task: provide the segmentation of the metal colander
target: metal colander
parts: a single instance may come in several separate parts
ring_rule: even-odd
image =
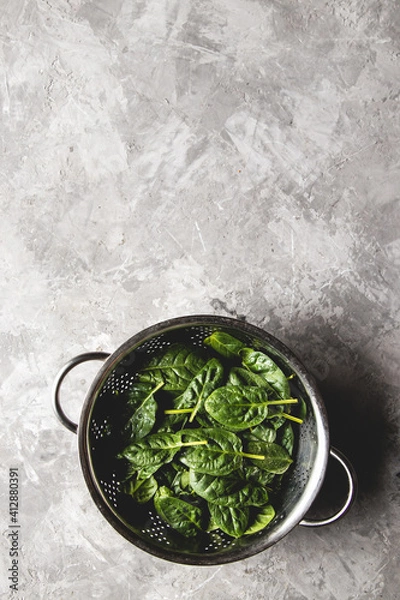
[[[297,358],[282,343],[266,332],[245,322],[223,317],[199,316],[173,319],[151,327],[132,337],[113,354],[93,353],[78,356],[65,366],[56,379],[54,398],[57,415],[68,428],[78,432],[80,460],[87,485],[97,506],[113,527],[132,543],[150,554],[179,563],[209,565],[231,562],[251,556],[274,544],[298,524],[307,525],[322,525],[341,517],[349,508],[355,497],[355,475],[347,460],[338,452],[329,448],[329,434],[326,414],[322,400],[311,377]],[[201,348],[204,339],[216,330],[228,333],[242,340],[247,345],[264,351],[271,356],[288,376],[294,374],[290,381],[293,396],[301,395],[307,404],[307,417],[299,428],[293,464],[285,476],[282,488],[274,503],[276,517],[264,530],[253,535],[235,539],[218,530],[195,538],[185,538],[175,531],[146,505],[138,505],[119,488],[126,468],[116,457],[122,449],[121,431],[124,425],[122,400],[123,394],[115,394],[129,390],[142,366],[154,354],[176,342]],[[314,501],[324,479],[329,453],[340,461],[349,478],[349,493],[344,506],[332,517],[323,521],[306,521],[304,517]],[[60,386],[67,373],[78,363],[93,359],[106,360],[96,377],[86,397],[78,428],[64,413],[60,400]]]

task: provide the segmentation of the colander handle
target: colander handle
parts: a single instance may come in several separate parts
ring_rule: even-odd
[[[68,429],[74,433],[77,433],[78,425],[69,418],[64,411],[61,405],[60,394],[61,385],[67,374],[75,367],[83,362],[95,360],[100,360],[104,361],[110,354],[103,352],[92,352],[82,354],[75,357],[66,363],[59,372],[56,377],[53,389],[53,400],[55,412],[62,424]]]
[[[348,492],[343,505],[336,513],[329,517],[319,520],[304,519],[300,521],[300,525],[310,527],[317,527],[327,525],[335,522],[345,515],[351,507],[355,500],[357,493],[357,476],[352,465],[345,455],[337,449],[331,446],[330,451],[330,456],[337,460],[343,468],[346,474],[348,482]]]

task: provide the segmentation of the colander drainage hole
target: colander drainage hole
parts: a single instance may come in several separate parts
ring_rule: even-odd
[[[102,480],[100,480],[100,482],[102,486],[104,491],[108,497],[108,498],[115,508],[117,508],[118,504],[117,499],[117,490],[119,483],[113,477],[113,481],[111,484]]]
[[[108,424],[106,419],[104,419],[102,423],[98,424],[94,419],[91,425],[91,431],[95,438],[97,440],[102,438],[104,434],[108,433]]]

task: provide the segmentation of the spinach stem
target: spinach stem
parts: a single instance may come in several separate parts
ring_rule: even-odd
[[[202,399],[201,394],[194,408],[190,417],[189,418],[189,423],[192,423],[200,407],[200,406]]]
[[[208,440],[200,440],[198,441],[194,441],[181,443],[180,446],[185,446],[185,447],[189,446],[202,445],[206,445],[208,444]]]
[[[303,420],[299,418],[289,414],[283,412],[278,415],[278,416],[282,416],[289,420],[291,420],[297,423],[302,424],[303,422]]]
[[[188,409],[183,408],[181,409],[170,409],[164,410],[164,414],[168,415],[185,414],[191,413],[194,410],[191,408],[186,408]]]
[[[294,404],[298,403],[298,399],[294,398],[288,398],[290,399],[286,399],[271,401],[267,401],[260,403],[252,402],[248,402],[238,403],[237,406],[242,406],[246,407],[251,406],[268,406],[275,405],[290,404]]]
[[[294,398],[287,398],[289,399],[285,399],[273,401],[268,401],[264,404],[272,405],[289,404],[293,404],[298,403],[298,399]]]
[[[159,382],[156,386],[151,392],[152,395],[156,393],[160,388],[164,386],[164,381]]]
[[[264,460],[266,456],[262,455],[252,454],[251,453],[239,452],[238,454],[243,457],[246,458],[258,460]]]

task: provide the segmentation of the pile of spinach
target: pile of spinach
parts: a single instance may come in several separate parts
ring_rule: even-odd
[[[281,479],[293,461],[295,436],[292,422],[302,423],[302,419],[291,414],[291,407],[299,402],[292,397],[288,378],[274,361],[265,353],[247,346],[241,341],[222,331],[216,331],[206,338],[202,349],[175,343],[151,357],[141,368],[131,388],[124,395],[127,417],[123,432],[124,447],[117,457],[126,461],[126,479],[120,484],[122,490],[140,504],[151,503],[160,517],[180,534],[189,537],[219,529],[234,538],[255,533],[266,527],[276,515],[270,499],[279,487]]]

